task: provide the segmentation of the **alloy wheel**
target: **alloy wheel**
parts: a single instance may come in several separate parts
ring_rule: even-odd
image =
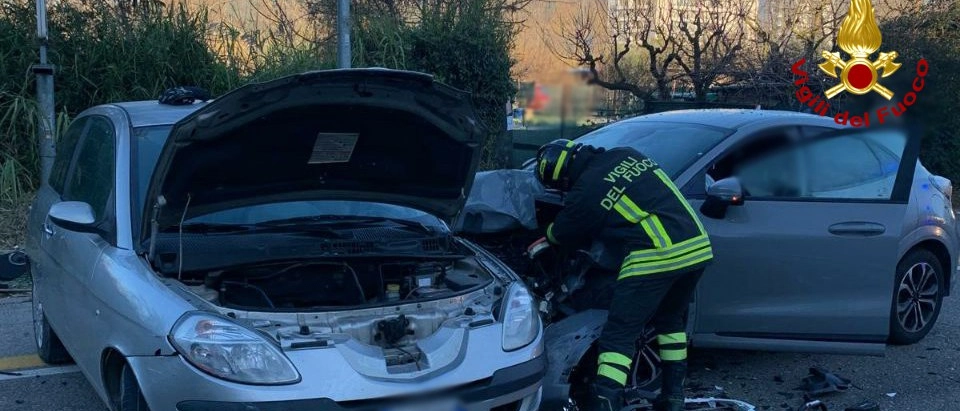
[[[657,387],[655,385],[659,382],[659,378],[661,371],[661,360],[658,352],[655,333],[652,329],[648,329],[644,337],[642,344],[639,344],[638,353],[634,361],[633,370],[633,386],[639,390],[654,391]]]
[[[939,274],[931,265],[925,262],[921,262],[911,266],[903,276],[898,287],[896,302],[897,317],[900,325],[907,332],[915,333],[924,329],[932,320],[937,308],[937,300],[940,284]]]

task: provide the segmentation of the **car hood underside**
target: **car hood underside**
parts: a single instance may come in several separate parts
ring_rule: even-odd
[[[226,209],[272,202],[308,200],[351,200],[384,202],[414,207],[451,222],[461,210],[478,164],[482,131],[468,93],[435,82],[431,76],[419,73],[378,69],[352,69],[312,72],[241,87],[204,106],[175,125],[163,149],[148,188],[140,245],[145,243],[151,231],[167,229],[185,219]]]

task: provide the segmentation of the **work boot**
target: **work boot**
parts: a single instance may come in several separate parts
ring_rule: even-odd
[[[590,386],[585,405],[578,409],[582,411],[619,411],[624,407],[623,398],[623,389],[610,387],[603,384],[595,383]]]
[[[662,372],[661,377],[662,381],[660,394],[654,402],[654,409],[657,411],[683,411],[685,408],[685,398],[684,391],[685,379],[687,371],[687,365],[686,361],[663,361],[661,366]]]

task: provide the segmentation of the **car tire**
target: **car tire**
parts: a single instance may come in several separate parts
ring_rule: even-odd
[[[34,281],[32,298],[34,330],[38,356],[46,363],[51,365],[62,364],[72,362],[72,358],[57,335],[51,327],[44,313],[42,302],[40,301],[36,292],[36,282]]]
[[[118,411],[149,411],[149,407],[144,398],[132,369],[126,364],[124,364],[121,372],[120,391]]]
[[[940,312],[945,289],[943,265],[933,253],[924,249],[917,249],[908,253],[898,264],[891,309],[890,343],[898,345],[907,345],[919,342],[928,334],[935,324]]]

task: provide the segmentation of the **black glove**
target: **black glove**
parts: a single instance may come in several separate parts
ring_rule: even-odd
[[[210,95],[207,91],[197,87],[186,87],[182,86],[168,89],[161,94],[159,101],[161,104],[174,105],[186,105],[193,104],[196,100],[207,101],[211,99]]]

